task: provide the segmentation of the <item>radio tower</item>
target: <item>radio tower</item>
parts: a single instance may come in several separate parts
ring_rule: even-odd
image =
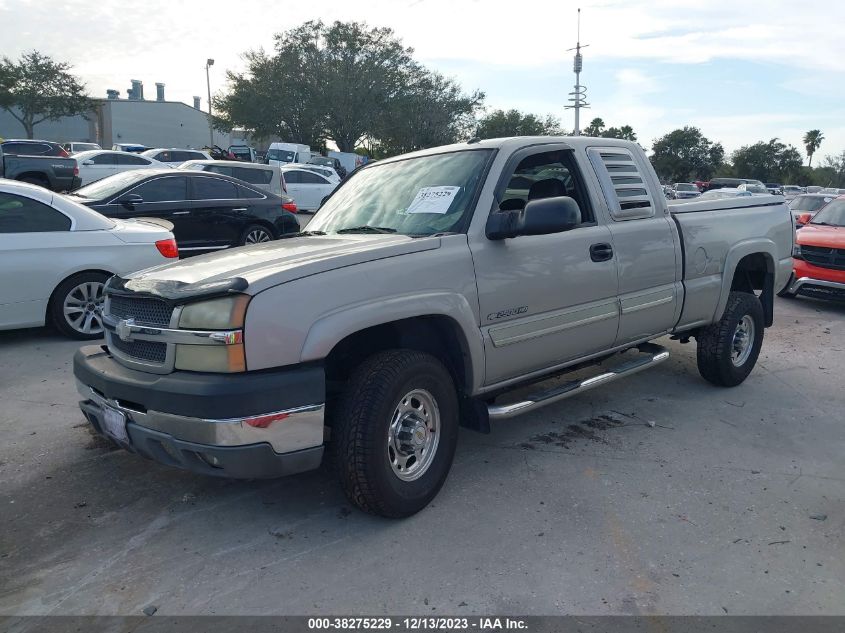
[[[589,106],[586,100],[586,87],[580,84],[580,75],[583,63],[583,59],[581,54],[580,33],[580,8],[578,8],[577,33],[577,42],[575,48],[567,49],[570,51],[575,50],[574,63],[573,67],[575,75],[575,82],[574,91],[569,93],[570,97],[568,100],[574,104],[565,106],[565,109],[574,109],[575,121],[573,136],[580,136],[580,108],[588,108]],[[586,43],[583,47],[590,46]]]

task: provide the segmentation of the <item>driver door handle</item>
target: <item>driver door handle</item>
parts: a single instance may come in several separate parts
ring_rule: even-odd
[[[593,262],[602,262],[609,261],[613,256],[613,251],[612,246],[608,243],[598,243],[590,246],[590,257]]]
[[[187,211],[175,211],[174,210],[173,215],[183,215],[188,214],[191,212],[186,210]]]

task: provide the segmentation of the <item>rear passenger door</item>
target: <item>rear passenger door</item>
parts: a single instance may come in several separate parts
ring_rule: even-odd
[[[194,205],[194,218],[198,233],[201,237],[206,250],[223,248],[237,244],[240,238],[240,234],[244,227],[246,207],[245,201],[239,199],[236,186],[232,181],[201,172],[190,176],[190,192]]]
[[[611,241],[617,262],[619,279],[620,323],[615,345],[620,345],[668,331],[677,322],[682,300],[680,257],[677,230],[664,203],[655,199],[650,192],[659,191],[659,185],[651,176],[651,171],[641,162],[642,158],[624,147],[590,147],[588,155],[609,207]]]
[[[128,170],[150,168],[154,165],[151,160],[145,157],[129,153],[122,153],[117,155],[117,172],[130,171]]]
[[[82,185],[88,184],[117,173],[117,154],[109,153],[102,153],[83,160],[80,166],[80,176]]]

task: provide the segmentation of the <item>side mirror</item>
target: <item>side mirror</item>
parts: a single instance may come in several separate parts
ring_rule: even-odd
[[[803,226],[810,222],[812,218],[812,213],[801,213],[796,220],[796,224]]]
[[[118,202],[123,206],[128,209],[133,209],[135,205],[141,204],[144,202],[142,197],[137,194],[128,194],[120,198]]]
[[[555,197],[529,201],[522,210],[498,211],[491,214],[488,219],[486,226],[486,236],[492,240],[499,240],[513,238],[522,235],[543,235],[563,232],[573,229],[581,223],[581,212],[575,200],[570,197]]]

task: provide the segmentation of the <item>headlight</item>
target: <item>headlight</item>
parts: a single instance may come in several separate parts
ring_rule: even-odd
[[[209,330],[242,328],[244,323],[246,309],[250,299],[249,295],[237,294],[186,305],[183,309],[179,321],[179,328]]]
[[[179,320],[179,328],[193,330],[221,330],[206,344],[176,344],[175,368],[181,370],[222,373],[245,372],[246,368],[242,329],[245,321],[246,308],[250,300],[248,295],[237,294],[190,304],[183,307]]]

